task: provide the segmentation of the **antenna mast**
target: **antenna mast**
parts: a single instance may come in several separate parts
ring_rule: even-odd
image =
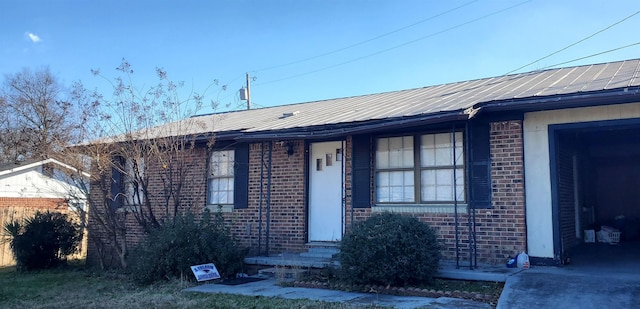
[[[247,92],[247,110],[249,110],[251,109],[250,92],[250,76],[248,72],[246,74]]]

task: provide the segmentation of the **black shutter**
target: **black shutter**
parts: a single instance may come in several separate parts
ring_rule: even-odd
[[[248,187],[249,179],[249,145],[245,143],[246,144],[240,144],[235,148],[234,181],[234,208],[239,209],[248,208],[248,197],[249,191]]]
[[[371,135],[359,135],[352,138],[352,200],[353,208],[371,208]]]
[[[491,208],[491,180],[490,171],[491,167],[490,156],[490,128],[488,123],[474,124],[470,125],[469,130],[470,160],[469,161],[470,183],[468,187],[470,188],[470,204],[472,208],[479,209]]]

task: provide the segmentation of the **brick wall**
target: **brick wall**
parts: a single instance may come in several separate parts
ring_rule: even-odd
[[[478,262],[501,264],[506,262],[507,257],[512,256],[526,249],[526,237],[524,183],[524,165],[522,131],[521,121],[492,122],[490,130],[491,178],[492,192],[492,209],[478,209],[475,214],[476,228],[476,248]],[[454,259],[456,255],[455,244],[455,218],[453,214],[417,214],[420,219],[438,230],[440,238],[444,246],[442,253],[445,259]],[[469,223],[471,221],[466,212],[458,215],[459,258],[463,262],[469,262]]]
[[[524,164],[522,132],[522,121],[492,122],[491,127],[490,138],[492,198],[492,208],[476,210],[476,246],[478,262],[482,262],[500,264],[505,262],[508,256],[512,256],[526,249],[526,237],[524,183]],[[441,213],[413,213],[412,215],[436,229],[443,247],[442,254],[444,259],[454,259],[456,255],[455,239],[456,235],[456,226],[454,214]],[[353,213],[350,212],[351,198],[350,139],[347,139],[346,155],[347,159],[346,181],[347,203],[347,230],[351,227],[350,220],[352,215],[354,222],[364,220],[372,214],[371,209],[354,209]],[[469,261],[469,216],[464,212],[458,214],[459,257],[462,262]]]
[[[171,200],[167,203],[164,191],[169,177],[173,177],[174,184],[182,183],[181,194],[181,201],[178,207],[180,213],[188,209],[196,215],[202,214],[206,201],[206,190],[207,152],[206,148],[196,148],[187,150],[180,155],[180,159],[185,168],[178,168],[186,173],[182,175],[164,173],[162,162],[145,162],[146,168],[145,172],[149,177],[149,183],[148,188],[151,205],[154,205],[154,211],[159,219],[164,218],[166,209],[172,216],[174,204]],[[113,252],[110,245],[114,238],[114,234],[108,234],[101,228],[96,216],[100,214],[104,217],[106,207],[103,192],[95,178],[92,182],[91,201],[88,226],[89,232],[89,239],[87,259],[88,264],[97,264],[98,252],[96,241],[104,242],[107,252],[102,253],[107,257],[105,267],[118,266],[118,260],[117,254]],[[144,229],[138,224],[130,208],[124,207],[118,210],[114,219],[123,229],[129,250],[145,238]],[[180,177],[185,180],[179,182]],[[93,170],[94,175],[99,174]],[[107,180],[112,176],[107,175]],[[168,163],[174,166],[175,163]],[[110,187],[110,183],[105,186]]]
[[[5,207],[23,207],[43,209],[43,210],[50,209],[52,210],[62,208],[66,209],[67,205],[65,199],[59,198],[26,198],[4,197],[0,197],[0,208]]]
[[[305,146],[304,140],[294,141],[294,154],[288,155],[286,149],[287,142],[273,142],[270,168],[268,163],[269,143],[252,143],[249,150],[249,203],[247,209],[236,209],[224,214],[234,233],[244,245],[251,248],[251,254],[264,253],[268,243],[269,253],[305,251],[306,237]],[[491,155],[492,209],[476,210],[477,253],[479,262],[504,263],[507,257],[526,249],[526,239],[523,158],[522,125],[521,121],[491,123]],[[194,210],[201,210],[206,203],[206,176],[201,172],[206,170],[207,154],[205,149],[196,149],[187,158],[193,179],[187,184],[183,209],[191,205]],[[417,218],[435,228],[443,245],[443,257],[449,259],[455,258],[455,219],[453,214],[415,213]],[[347,230],[356,222],[364,220],[372,214],[372,208],[351,209],[351,138],[347,137],[345,151],[345,185],[346,199],[345,222]],[[463,262],[468,259],[468,220],[466,212],[458,215],[459,253]],[[129,215],[127,219],[128,240],[134,243],[144,235]],[[270,204],[267,203],[269,169],[271,173],[271,189]],[[262,199],[259,193],[262,185]],[[160,188],[158,182],[153,187]]]
[[[234,234],[242,240],[244,244],[252,249],[252,253],[265,253],[268,238],[269,253],[302,251],[306,240],[305,178],[305,149],[303,141],[293,141],[294,153],[288,156],[286,149],[286,142],[273,142],[271,154],[271,186],[270,205],[267,204],[269,161],[269,143],[255,143],[250,145],[249,164],[249,204],[247,209],[238,209],[227,215],[233,227]],[[271,217],[267,236],[267,213]],[[262,200],[260,196],[260,189],[262,185]]]

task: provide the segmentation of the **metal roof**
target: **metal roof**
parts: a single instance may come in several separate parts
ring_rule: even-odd
[[[351,125],[379,120],[397,119],[444,114],[466,114],[473,108],[480,108],[485,104],[492,102],[502,102],[601,92],[640,86],[640,58],[623,61],[553,69],[509,75],[382,93],[247,110],[198,116],[151,129],[153,136],[183,134],[198,134],[239,132],[250,135],[268,132],[337,125]]]

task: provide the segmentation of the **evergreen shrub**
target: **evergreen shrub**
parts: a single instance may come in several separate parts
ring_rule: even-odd
[[[339,255],[340,267],[339,273],[340,279],[352,284],[361,285],[383,285],[400,286],[426,284],[431,283],[440,259],[440,247],[437,241],[435,231],[426,224],[413,217],[385,212],[373,215],[366,220],[354,226],[352,230],[346,234],[341,242]]]
[[[205,211],[201,220],[197,222],[191,212],[176,216],[174,221],[152,231],[145,240],[132,251],[129,262],[134,280],[142,284],[149,284],[157,281],[180,278],[194,278],[189,266],[210,263],[214,263],[223,279],[232,277],[244,269],[244,260],[247,250],[240,247],[239,243],[232,235],[221,214],[216,212],[213,219],[209,211]]]
[[[46,211],[48,212],[38,212],[32,217],[27,219],[22,223],[15,221],[9,223],[4,226],[5,232],[11,237],[10,246],[16,262],[17,270],[24,271],[53,268],[65,263],[68,256],[76,252],[82,236],[80,226],[70,220],[66,214]]]

